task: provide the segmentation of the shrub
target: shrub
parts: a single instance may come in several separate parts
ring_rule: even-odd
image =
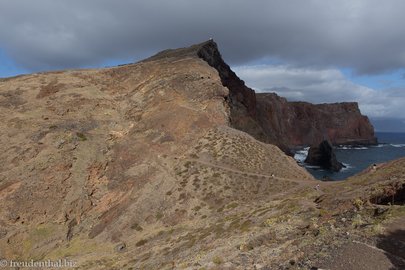
[[[215,256],[212,261],[216,264],[219,265],[223,263],[223,261],[221,257],[217,256]]]
[[[138,247],[145,245],[147,242],[147,240],[145,239],[143,239],[139,241],[136,243],[137,248]]]
[[[83,133],[79,132],[77,132],[76,135],[80,141],[86,141],[87,139],[87,138]]]

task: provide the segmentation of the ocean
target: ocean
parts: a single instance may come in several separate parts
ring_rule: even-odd
[[[393,160],[401,157],[405,157],[405,133],[376,132],[379,144],[375,146],[359,147],[342,146],[335,148],[335,153],[338,161],[342,162],[347,167],[338,172],[333,172],[321,169],[315,166],[310,166],[304,163],[304,161],[308,153],[308,147],[296,150],[294,157],[300,165],[305,167],[315,178],[322,179],[326,177],[335,180],[342,180],[347,178],[362,171],[371,165]]]

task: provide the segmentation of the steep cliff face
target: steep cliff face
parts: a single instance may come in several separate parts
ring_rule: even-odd
[[[300,145],[307,145],[318,144],[324,139],[328,139],[334,144],[375,144],[374,130],[367,117],[361,114],[357,103],[341,103],[316,105],[304,102],[289,102],[285,99],[273,93],[260,94],[245,85],[244,81],[237,76],[223,60],[215,42],[209,41],[194,47],[200,57],[217,70],[223,85],[229,89],[228,99],[230,107],[230,121],[232,126],[247,133],[264,142],[278,145],[284,151],[288,152],[288,148]],[[166,56],[174,51],[166,51]],[[187,48],[182,50],[191,50]]]
[[[255,91],[245,85],[244,81],[239,78],[223,60],[215,42],[210,42],[205,43],[198,52],[198,56],[205,60],[209,65],[215,68],[218,72],[224,86],[231,90],[230,95],[231,102],[235,105],[238,103],[240,103],[246,107],[246,110],[249,116],[256,117],[256,98]]]
[[[272,139],[263,129],[258,120],[256,94],[254,90],[246,86],[244,81],[239,78],[224,61],[219,51],[216,43],[212,41],[208,41],[201,45],[198,50],[197,55],[218,71],[218,74],[224,86],[229,89],[229,95],[227,98],[230,110],[230,122],[231,126],[239,130],[246,132],[261,141],[268,143],[272,143],[279,146],[283,150],[287,152],[288,151],[287,146],[278,141]]]
[[[319,144],[322,140],[327,139],[332,143],[336,145],[341,144],[353,145],[360,144],[368,145],[377,143],[374,133],[374,129],[367,117],[361,114],[357,103],[353,102],[326,104],[314,104],[303,102],[289,102],[285,99],[273,93],[261,93],[256,94],[257,100],[257,118],[265,133],[272,137],[273,140],[279,141],[289,146]]]

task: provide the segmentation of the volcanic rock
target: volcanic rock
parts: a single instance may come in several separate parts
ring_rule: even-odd
[[[300,145],[313,145],[322,141],[325,137],[334,145],[373,145],[378,142],[374,134],[374,129],[367,116],[362,115],[356,102],[349,102],[326,104],[313,104],[305,102],[290,102],[274,93],[257,93],[257,121],[263,129],[265,134],[271,138],[271,140],[290,147]]]
[[[324,140],[317,146],[313,146],[309,149],[307,158],[305,159],[305,163],[316,166],[320,166],[322,168],[333,171],[337,172],[341,170],[344,166],[343,164],[337,161],[332,145],[326,140]]]

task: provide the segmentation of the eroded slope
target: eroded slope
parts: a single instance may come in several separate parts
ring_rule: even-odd
[[[246,134],[237,132],[229,128],[228,88],[224,87],[218,72],[197,56],[198,46],[192,54],[152,59],[136,64],[101,70],[66,71],[31,75],[2,80],[0,87],[1,143],[0,201],[1,205],[1,256],[7,258],[43,258],[72,256],[86,268],[86,262],[105,257],[120,264],[119,253],[114,254],[115,245],[125,241],[128,248],[128,260],[161,244],[153,241],[153,235],[172,226],[194,226],[200,222],[194,209],[201,207],[198,212],[205,213],[207,224],[216,224],[216,219],[222,216],[218,210],[232,203],[243,204],[246,199],[253,201],[255,196],[264,198],[276,192],[278,187],[293,187],[297,185],[271,176],[288,178],[294,176],[304,179],[311,179],[308,174],[273,146],[262,144]],[[202,170],[194,172],[198,180],[184,172],[188,165]],[[168,262],[163,255],[160,260],[152,260],[163,264]],[[172,256],[179,256],[176,251]]]
[[[369,172],[354,180],[341,184],[317,182],[290,157],[284,155],[278,147],[260,142],[248,134],[234,129],[235,122],[255,125],[248,102],[249,92],[231,85],[236,82],[218,57],[215,44],[208,42],[185,49],[166,51],[140,63],[100,70],[81,70],[36,74],[1,80],[0,85],[0,167],[0,257],[11,259],[57,259],[67,257],[77,262],[78,269],[176,269],[180,268],[241,269],[293,267],[306,267],[314,254],[326,254],[326,245],[338,245],[351,239],[341,237],[348,232],[359,237],[368,236],[386,220],[402,212],[401,204],[388,210],[393,216],[379,215],[377,221],[371,213],[382,206],[375,205],[377,193],[364,187],[377,187],[382,194],[395,183],[393,190],[404,183],[403,162],[389,164],[381,170]],[[371,226],[358,227],[365,220],[375,222]]]

